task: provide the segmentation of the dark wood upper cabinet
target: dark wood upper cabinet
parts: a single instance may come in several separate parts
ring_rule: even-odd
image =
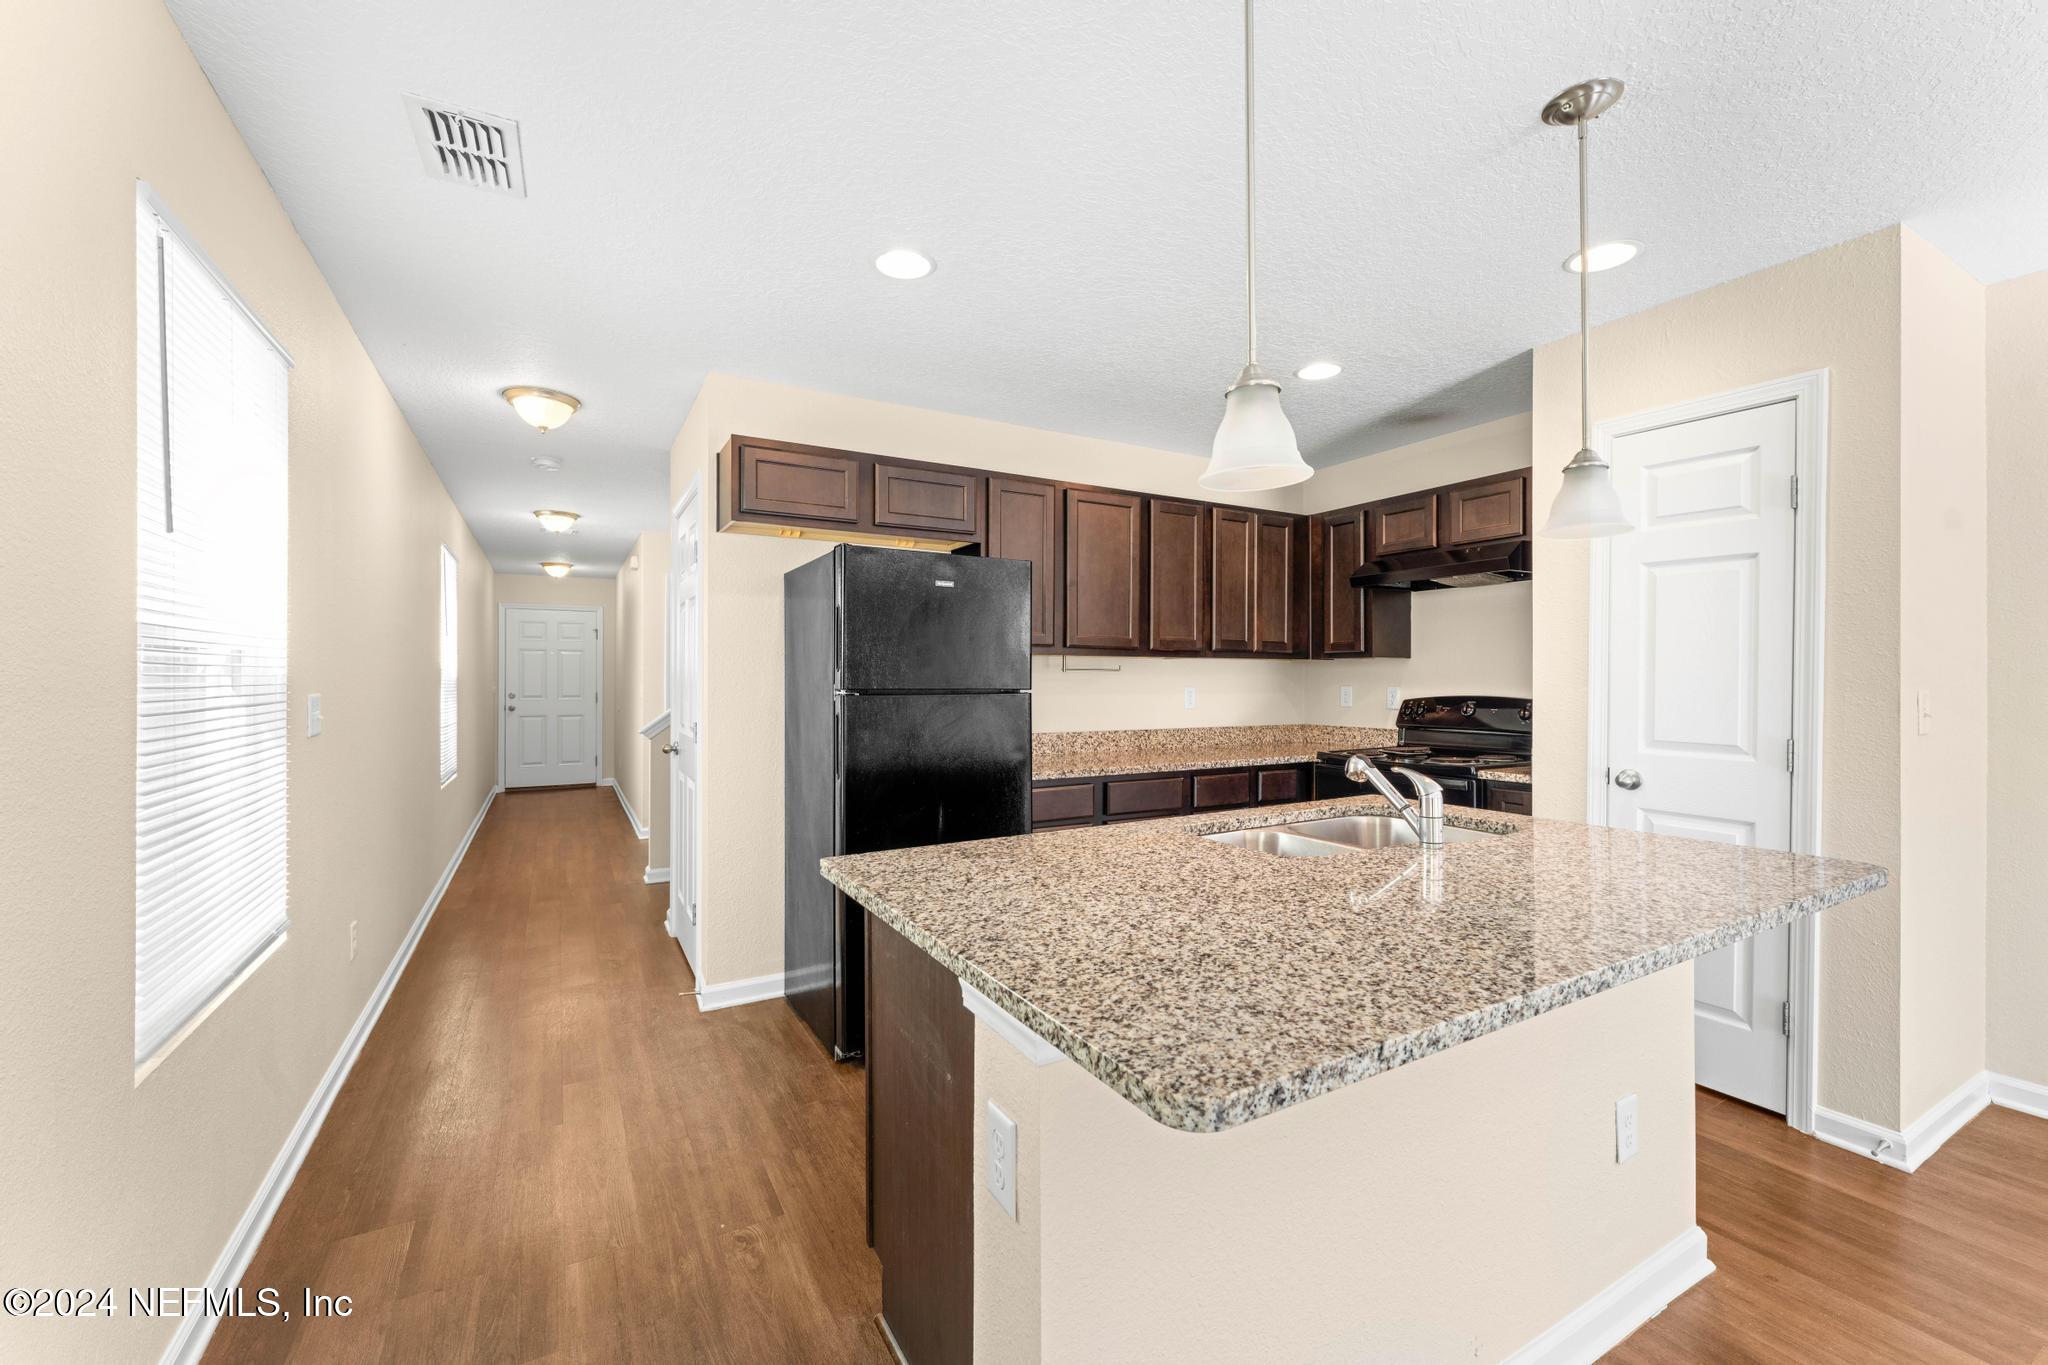
[[[1205,644],[1204,615],[1205,508],[1198,504],[1154,498],[1148,500],[1149,562],[1149,648],[1162,652],[1200,651]]]
[[[1053,648],[1061,644],[1060,622],[1064,588],[1059,574],[1060,492],[1055,484],[990,475],[987,488],[987,538],[984,549],[987,557],[1026,560],[1032,565],[1031,644],[1036,647]]]
[[[1253,607],[1253,582],[1256,553],[1255,513],[1242,509],[1214,506],[1210,511],[1210,648],[1224,652],[1250,652],[1254,644]]]
[[[1066,489],[1064,645],[1073,649],[1140,650],[1145,648],[1144,551],[1143,497],[1105,490]]]
[[[859,521],[859,459],[851,453],[769,443],[746,443],[737,446],[737,511],[746,515],[801,518],[806,520],[852,523]]]
[[[1299,588],[1297,534],[1302,519],[1287,514],[1257,513],[1253,579],[1253,619],[1255,652],[1271,654],[1294,654],[1300,642]]]
[[[873,468],[874,510],[873,521],[876,526],[919,531],[937,531],[972,537],[980,536],[983,477],[967,471],[935,469],[879,462]]]
[[[1364,560],[1366,515],[1362,507],[1322,515],[1314,519],[1311,558],[1316,594],[1316,653],[1323,656],[1359,655],[1366,653],[1366,592],[1351,585],[1350,576]]]
[[[1438,548],[1437,499],[1434,491],[1377,502],[1367,507],[1368,523],[1366,558],[1375,560],[1390,555]]]
[[[1526,478],[1520,473],[1449,487],[1438,495],[1441,512],[1443,545],[1453,546],[1520,538],[1528,534],[1526,511]]]

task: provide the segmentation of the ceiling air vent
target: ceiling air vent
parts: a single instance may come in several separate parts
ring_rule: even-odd
[[[411,95],[404,100],[425,171],[433,178],[523,197],[525,192],[518,124],[513,120]]]

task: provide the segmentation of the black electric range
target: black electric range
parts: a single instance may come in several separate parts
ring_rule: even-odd
[[[1481,778],[1486,769],[1527,766],[1532,755],[1531,702],[1523,698],[1453,697],[1412,698],[1402,703],[1397,714],[1397,744],[1318,753],[1313,790],[1316,798],[1373,793],[1371,784],[1351,782],[1342,772],[1349,757],[1363,757],[1391,776],[1395,787],[1413,797],[1413,783],[1391,770],[1404,766],[1426,774],[1442,785],[1446,804],[1476,807],[1482,804]]]

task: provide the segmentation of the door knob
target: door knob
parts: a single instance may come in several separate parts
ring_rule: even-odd
[[[671,755],[675,754],[678,750],[677,746],[673,744],[666,744],[661,747],[661,752]]]
[[[1617,786],[1625,790],[1634,791],[1642,786],[1642,775],[1635,769],[1623,769],[1616,773],[1613,780]]]

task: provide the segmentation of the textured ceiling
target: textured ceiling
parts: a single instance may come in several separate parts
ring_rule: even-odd
[[[169,6],[488,553],[501,569],[523,569],[562,544],[533,529],[528,509],[559,504],[587,515],[571,557],[611,573],[636,532],[664,521],[667,447],[708,370],[1203,453],[1242,353],[1239,8],[1229,0],[1047,0],[990,6],[938,0],[760,0],[728,5],[635,0],[567,7],[556,0],[171,0]],[[1557,266],[1574,246],[1571,136],[1535,119],[1556,89],[1591,74],[1623,77],[1629,95],[1593,132],[1594,234],[1646,242],[1638,262],[1596,279],[1596,315],[1615,317],[1903,220],[1988,282],[2048,266],[2048,7],[2031,3],[1697,0],[1352,3],[1266,0],[1259,11],[1262,359],[1285,371],[1316,357],[1346,366],[1334,382],[1290,385],[1286,404],[1309,453],[1322,465],[1527,408],[1527,349],[1575,326],[1571,280]],[[400,102],[407,91],[519,120],[530,197],[516,199],[430,181],[422,172]],[[544,439],[518,423],[495,395],[513,382],[579,393],[584,413]],[[936,257],[939,271],[920,283],[886,281],[868,264],[879,249],[907,243]],[[567,467],[543,476],[527,458],[545,448]]]

